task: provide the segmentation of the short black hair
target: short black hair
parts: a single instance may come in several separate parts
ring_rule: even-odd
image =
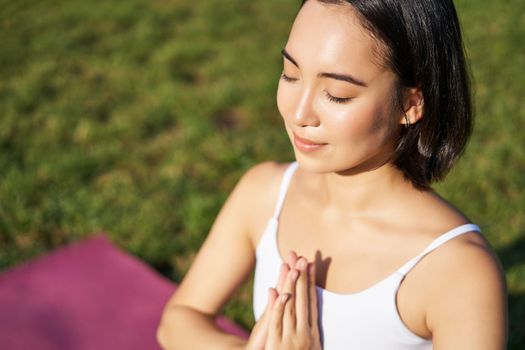
[[[351,5],[358,13],[361,23],[385,49],[384,64],[397,75],[400,88],[409,87],[418,87],[422,93],[424,104],[423,116],[417,123],[402,129],[392,161],[417,188],[428,189],[431,183],[443,179],[463,152],[472,131],[473,118],[470,82],[458,17],[452,0],[314,0],[322,3],[338,5]],[[303,0],[301,7],[308,1]]]

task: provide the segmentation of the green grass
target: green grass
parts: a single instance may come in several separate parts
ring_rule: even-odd
[[[281,63],[280,50],[284,45],[299,1],[191,0],[142,0],[89,2],[80,0],[16,1],[0,0],[0,264],[1,270],[98,231],[104,231],[119,245],[179,282],[208,231],[219,208],[241,174],[253,164],[267,159],[288,160],[293,157],[275,105],[275,90]],[[510,349],[525,348],[525,215],[525,111],[522,103],[525,87],[525,4],[522,0],[478,1],[457,1],[475,82],[477,118],[476,130],[464,157],[446,181],[436,188],[479,224],[498,253],[507,273],[511,316]],[[253,324],[248,286],[225,309],[226,314],[247,327]]]

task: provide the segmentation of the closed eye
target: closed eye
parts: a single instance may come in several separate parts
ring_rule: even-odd
[[[281,79],[286,82],[294,82],[298,80],[297,78],[293,78],[289,77],[285,74],[283,74],[285,73],[281,74]]]
[[[328,99],[328,100],[332,102],[337,103],[343,104],[348,102],[352,100],[354,98],[344,98],[332,96],[332,95],[327,92],[329,91],[324,90],[325,95]]]

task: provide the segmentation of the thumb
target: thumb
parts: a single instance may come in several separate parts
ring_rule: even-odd
[[[265,310],[261,317],[257,322],[250,336],[246,349],[251,349],[261,350],[265,348],[266,340],[268,335],[269,327],[269,321],[271,313],[272,308],[278,296],[278,294],[275,288],[269,288],[268,293],[268,302]]]
[[[268,319],[274,304],[278,297],[278,293],[276,289],[274,288],[269,288],[268,291],[268,301],[264,312],[262,316],[260,321],[263,321],[263,323],[266,323]]]

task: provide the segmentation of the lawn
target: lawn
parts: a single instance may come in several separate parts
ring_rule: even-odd
[[[180,281],[229,192],[244,171],[257,162],[270,159],[288,161],[293,158],[275,103],[275,90],[282,63],[280,55],[299,1],[191,0],[129,0],[125,2],[68,0],[0,1],[0,269],[4,269],[96,232],[105,231],[115,243],[142,259],[172,280]],[[474,81],[477,117],[476,127],[467,152],[445,182],[435,188],[479,224],[501,259],[508,279],[511,323],[509,349],[525,349],[525,107],[525,3],[521,0],[456,1],[462,24]],[[225,309],[225,313],[248,328],[252,325],[250,286],[246,286]]]

